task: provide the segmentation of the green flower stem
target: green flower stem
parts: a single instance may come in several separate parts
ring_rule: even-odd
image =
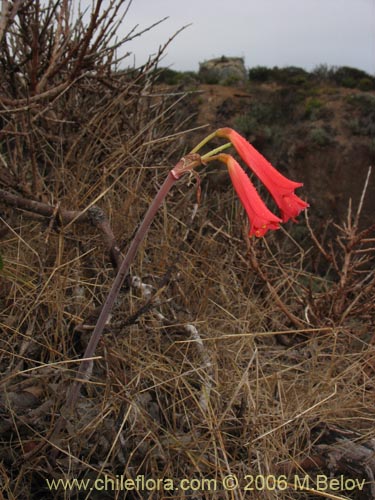
[[[196,153],[205,145],[211,140],[216,137],[217,137],[217,131],[215,131],[202,140],[190,153],[191,154]],[[224,149],[231,146],[231,143],[226,144],[228,145],[224,145]],[[211,152],[206,154],[208,154],[210,155],[215,153]],[[217,150],[212,150],[215,151]]]
[[[232,146],[233,145],[229,142],[214,149],[202,156],[201,155],[201,159],[203,163],[208,159],[211,157]]]
[[[216,131],[209,135],[198,144],[190,153],[195,153],[198,151],[206,144],[212,139],[216,137]]]
[[[203,163],[205,159],[217,154],[226,149],[232,146],[233,145],[229,142],[212,150],[204,155],[201,156]],[[197,152],[211,140],[216,137],[217,137],[217,131],[215,131],[202,140],[190,153],[191,154],[197,153]]]

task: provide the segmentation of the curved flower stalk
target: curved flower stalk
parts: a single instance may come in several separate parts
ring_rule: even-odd
[[[224,162],[227,166],[232,183],[249,218],[250,224],[250,236],[254,235],[258,237],[264,236],[267,231],[271,229],[279,229],[282,220],[271,212],[264,203],[253,184],[245,172],[236,160],[231,156],[227,154],[219,154],[214,158]]]
[[[194,172],[195,168],[214,160],[222,161],[227,165],[228,171],[234,187],[246,211],[250,221],[250,234],[261,238],[269,230],[280,228],[280,223],[294,218],[309,205],[295,195],[294,190],[303,184],[291,181],[280,174],[261,154],[233,129],[227,128],[222,128],[211,134],[200,143],[187,155],[182,158],[168,174],[146,213],[128,249],[127,253],[120,266],[116,277],[104,303],[80,364],[77,376],[67,398],[65,406],[68,411],[73,410],[79,396],[82,383],[90,378],[95,351],[112,308],[127,275],[131,264],[157,212],[169,191],[176,181],[186,174]],[[245,172],[239,164],[232,156],[221,152],[231,144],[225,144],[202,156],[197,153],[205,144],[215,137],[225,137],[229,139],[243,159],[265,185],[273,196],[282,213],[282,220],[269,210],[260,197],[256,189]],[[66,419],[63,412],[57,422],[51,440],[66,426]]]
[[[201,164],[201,158],[199,154],[192,153],[187,155],[180,160],[169,173],[149,207],[130,245],[126,255],[121,264],[111,288],[104,303],[80,364],[76,380],[75,380],[67,398],[66,407],[71,410],[74,406],[79,396],[81,386],[83,381],[89,379],[92,367],[92,359],[95,354],[95,350],[102,335],[110,313],[117,297],[128,273],[131,264],[157,212],[171,188],[182,176],[192,171]],[[55,427],[54,434],[59,433],[65,424],[65,417],[61,416]]]
[[[278,172],[264,156],[260,153],[243,137],[234,130],[230,128],[221,128],[216,131],[215,135],[229,139],[243,160],[266,187],[270,192],[281,212],[282,216],[282,221],[285,222],[292,218],[294,222],[297,215],[304,209],[310,205],[294,194],[296,188],[303,186],[302,183],[292,181],[287,178]]]

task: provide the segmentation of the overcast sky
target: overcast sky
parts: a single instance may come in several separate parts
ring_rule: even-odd
[[[128,65],[144,63],[149,55],[154,53],[182,26],[192,23],[169,46],[161,66],[168,66],[176,70],[198,70],[200,61],[224,55],[244,57],[246,66],[300,66],[309,70],[322,63],[331,66],[354,66],[375,75],[375,0],[152,0],[133,0],[122,27],[125,33],[138,23],[139,30],[169,15],[166,21],[125,46],[133,53]]]

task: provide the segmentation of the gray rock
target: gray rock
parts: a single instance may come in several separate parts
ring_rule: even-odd
[[[222,57],[209,60],[199,64],[199,77],[203,83],[214,83],[223,85],[242,84],[247,80],[247,74],[243,58],[237,57],[228,57],[222,56]]]

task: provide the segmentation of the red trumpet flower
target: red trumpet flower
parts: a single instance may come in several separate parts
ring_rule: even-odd
[[[272,213],[266,206],[260,197],[256,189],[245,172],[235,159],[231,156],[226,154],[219,154],[216,158],[226,164],[234,187],[248,215],[250,223],[250,231],[249,236],[254,235],[258,237],[263,236],[270,229],[278,229],[281,219]]]
[[[282,214],[282,219],[284,223],[290,219],[295,220],[295,218],[301,211],[309,206],[306,202],[299,198],[294,192],[295,189],[302,186],[303,184],[289,180],[277,171],[266,158],[262,155],[244,138],[234,130],[230,128],[223,128],[216,131],[216,136],[228,138],[243,160],[266,187],[272,195]]]

